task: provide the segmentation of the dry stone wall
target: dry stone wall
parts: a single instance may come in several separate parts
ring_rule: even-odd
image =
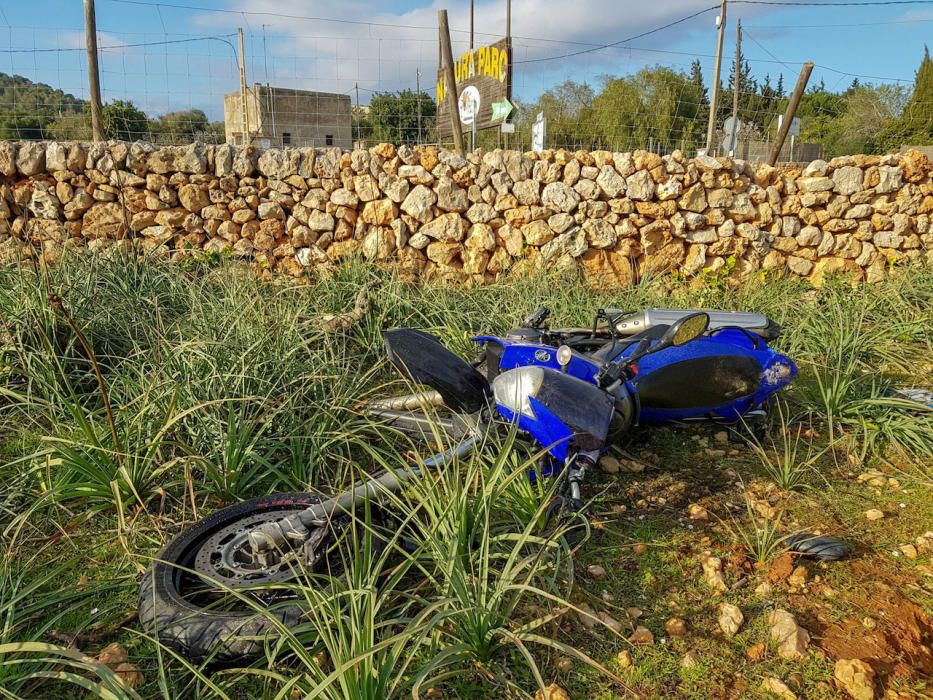
[[[688,159],[678,152],[663,157],[652,153],[477,151],[464,157],[437,148],[378,145],[368,150],[294,149],[258,151],[250,147],[191,145],[159,148],[146,143],[0,142],[0,261],[11,262],[38,254],[53,262],[68,248],[104,253],[129,247],[151,255],[182,257],[211,252],[255,261],[264,268],[295,276],[359,255],[380,263],[398,265],[409,277],[483,283],[507,273],[546,266],[578,269],[597,285],[628,285],[644,275],[675,271],[684,276],[713,275],[739,280],[764,270],[807,277],[819,284],[828,274],[843,273],[867,282],[882,279],[894,264],[909,261],[933,262],[933,173],[929,158],[917,151],[883,156],[853,156],[812,162],[800,171],[707,156]]]

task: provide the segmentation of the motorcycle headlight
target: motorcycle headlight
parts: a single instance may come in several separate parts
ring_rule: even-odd
[[[530,366],[510,370],[501,374],[494,380],[492,385],[495,401],[499,404],[512,411],[533,418],[534,414],[530,406],[529,397],[536,396],[541,388],[545,376],[544,368]]]

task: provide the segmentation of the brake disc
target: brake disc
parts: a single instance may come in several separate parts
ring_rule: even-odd
[[[193,568],[209,586],[221,589],[233,589],[269,583],[280,583],[294,578],[301,571],[300,551],[284,550],[270,562],[260,562],[254,557],[247,538],[248,534],[254,527],[270,521],[275,521],[292,514],[293,510],[282,509],[265,512],[245,517],[218,531],[204,541],[195,558]]]

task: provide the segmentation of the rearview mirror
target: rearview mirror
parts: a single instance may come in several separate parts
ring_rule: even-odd
[[[672,346],[677,347],[684,345],[701,336],[708,328],[710,321],[709,315],[703,311],[680,318],[671,325],[656,344],[652,346],[649,352],[653,353]]]
[[[684,317],[673,324],[665,334],[665,338],[670,334],[672,346],[681,346],[701,336],[708,328],[710,321],[709,315],[705,313],[701,312]]]

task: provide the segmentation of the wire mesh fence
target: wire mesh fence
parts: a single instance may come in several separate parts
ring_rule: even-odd
[[[439,143],[436,99],[439,56],[436,28],[428,25],[379,24],[362,19],[345,23],[248,12],[225,15],[213,34],[175,23],[161,5],[147,6],[159,16],[148,33],[113,32],[100,12],[98,39],[106,137],[174,145],[194,141],[286,147],[369,145],[383,141],[414,144]],[[658,47],[645,40],[609,46],[518,35],[512,36],[511,72],[514,134],[491,128],[467,139],[468,146],[530,148],[532,124],[540,113],[547,119],[547,148],[672,151],[679,149],[690,155],[706,146],[711,100],[714,55]],[[857,76],[835,67],[819,66],[798,110],[799,119],[782,151],[782,160],[806,160],[821,156],[889,150],[908,143],[933,143],[933,97],[914,90],[914,76]],[[53,28],[9,25],[0,31],[0,139],[90,139],[87,67],[83,27]],[[759,161],[770,151],[801,64],[778,59],[757,36],[754,25],[744,33],[750,56],[740,55],[738,77],[731,57],[726,55],[714,123],[713,150]],[[454,56],[469,48],[469,33],[458,27],[452,34]],[[241,80],[236,24],[243,25],[245,87]],[[475,43],[492,42],[498,35],[476,33]]]

